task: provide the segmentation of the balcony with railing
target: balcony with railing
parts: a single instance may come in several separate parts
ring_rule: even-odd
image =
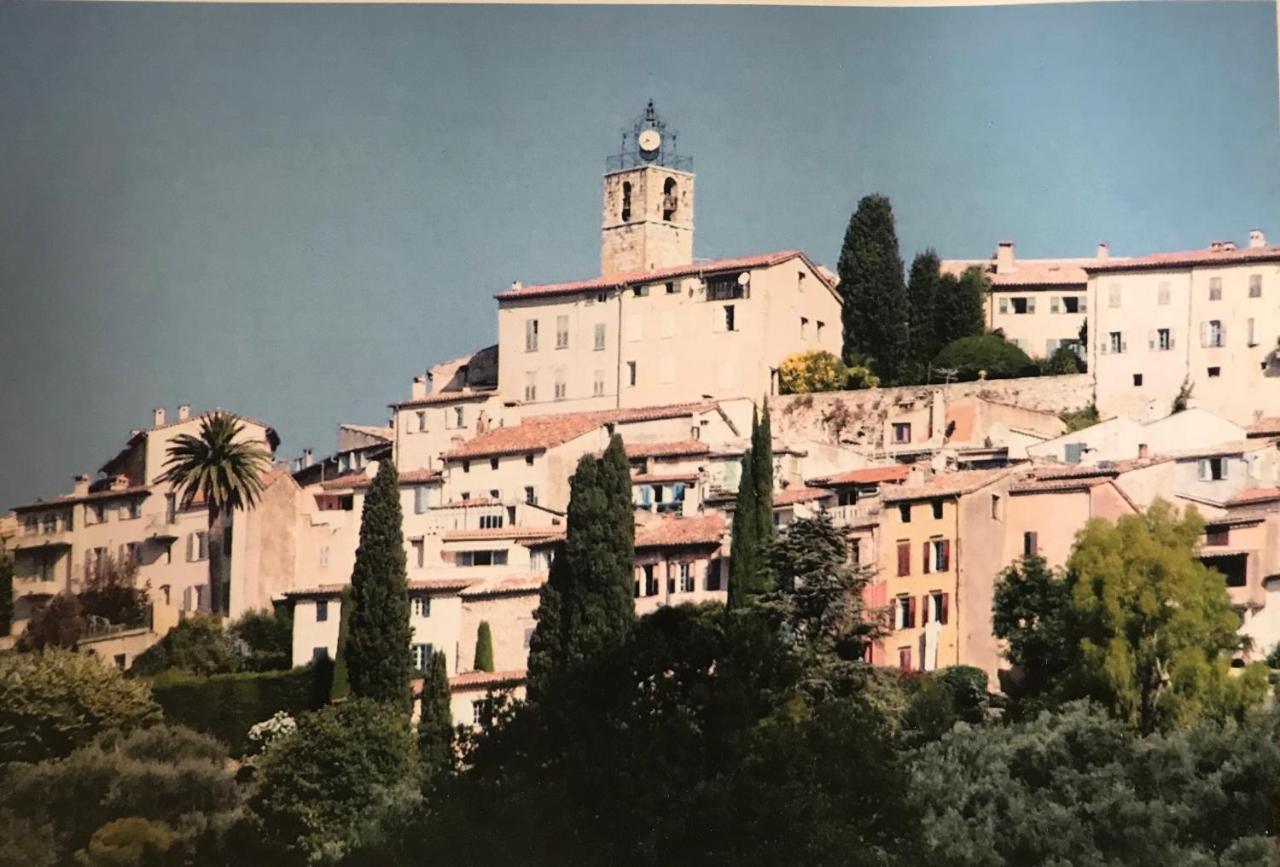
[[[831,506],[824,513],[829,516],[832,522],[838,526],[845,526],[870,522],[878,520],[883,508],[879,502]]]

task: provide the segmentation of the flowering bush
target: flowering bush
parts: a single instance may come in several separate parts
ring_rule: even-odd
[[[255,752],[262,752],[273,743],[278,740],[293,734],[297,731],[297,722],[293,717],[284,711],[278,711],[270,718],[254,725],[249,729],[248,738],[253,745]]]

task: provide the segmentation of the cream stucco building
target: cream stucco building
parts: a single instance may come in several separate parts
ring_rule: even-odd
[[[1167,416],[1185,385],[1189,404],[1204,408],[1245,426],[1261,415],[1275,415],[1280,403],[1280,246],[1268,245],[1262,232],[1254,229],[1245,248],[1230,242],[1216,242],[1201,250],[1156,254],[1084,266],[1089,276],[1089,366],[1095,381],[1096,404],[1103,415],[1126,415],[1141,421]]]

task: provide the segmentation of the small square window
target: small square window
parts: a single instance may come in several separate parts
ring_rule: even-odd
[[[1133,384],[1135,387],[1139,387],[1143,385],[1143,374],[1139,373],[1135,373],[1132,377]]]
[[[667,282],[665,285],[666,294],[677,294],[677,289],[676,284],[673,282]]]
[[[909,523],[911,520],[911,507],[909,503],[904,503],[899,505],[899,509],[900,521],[903,523]]]
[[[317,600],[315,604],[316,622],[324,622],[328,620],[328,600]]]
[[[941,499],[932,501],[932,513],[934,519],[941,519],[943,516],[943,502]]]
[[[492,470],[497,470],[499,467],[499,460],[496,456],[490,459],[490,466]]]
[[[525,455],[525,461],[526,465],[531,466],[534,464],[534,454],[530,453]]]
[[[1220,376],[1220,367],[1215,366],[1207,368],[1207,376],[1211,378],[1216,378]]]

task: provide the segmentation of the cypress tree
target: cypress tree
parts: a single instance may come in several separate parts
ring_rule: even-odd
[[[357,550],[351,585],[353,601],[345,650],[352,696],[390,703],[409,712],[411,704],[410,681],[411,676],[409,606],[397,470],[389,459],[381,462],[364,504],[360,530],[360,544]]]
[[[0,548],[0,636],[8,636],[11,631],[14,608],[13,603],[13,560],[8,553]]]
[[[494,672],[494,655],[491,628],[487,621],[481,621],[478,627],[473,666],[476,671]]]
[[[429,783],[454,767],[454,732],[445,654],[437,650],[432,656],[430,667],[423,681],[420,703],[420,712],[417,731],[420,757],[422,762],[425,780]]]
[[[331,680],[329,699],[331,703],[346,699],[350,694],[350,687],[346,646],[353,600],[351,587],[347,586],[343,589],[340,599],[339,633],[335,660]]]
[[[869,357],[876,373],[888,384],[897,382],[907,359],[909,307],[890,200],[876,193],[862,198],[847,227],[838,264],[844,337],[844,360],[852,365]]]
[[[768,590],[772,585],[772,579],[764,557],[765,548],[774,538],[772,503],[773,481],[773,463],[771,443],[771,427],[766,399],[763,417],[753,412],[751,446],[742,459],[742,473],[735,502],[732,530],[728,607],[740,606],[748,596]]]
[[[912,362],[919,367],[921,374],[940,349],[935,333],[935,308],[939,283],[941,278],[939,257],[933,249],[928,249],[916,256],[912,263],[908,281],[910,354]]]
[[[586,662],[621,645],[634,622],[634,509],[631,498],[630,469],[621,437],[614,434],[602,458],[584,454],[571,480],[565,542],[556,550],[548,581],[543,587],[536,616],[538,623],[530,648],[529,696],[535,702],[562,676],[580,670]]]

